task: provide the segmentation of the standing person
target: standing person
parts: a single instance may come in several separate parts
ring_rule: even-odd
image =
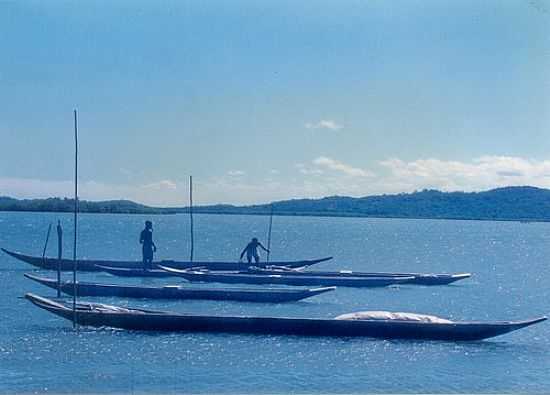
[[[258,247],[262,248],[265,252],[269,252],[269,250],[262,245],[258,240],[257,238],[253,238],[242,251],[239,258],[240,262],[246,252],[248,264],[252,262],[252,256],[257,264],[260,260],[258,252]]]
[[[155,244],[154,244],[152,236],[153,230],[151,221],[145,221],[145,229],[141,231],[140,238],[140,244],[142,244],[143,262],[143,266],[144,270],[151,268],[153,260],[153,254],[157,249]]]

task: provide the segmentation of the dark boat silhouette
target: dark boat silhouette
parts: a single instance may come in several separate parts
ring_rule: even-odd
[[[311,289],[279,288],[269,288],[265,287],[259,288],[210,288],[175,285],[161,286],[146,286],[105,284],[77,281],[76,288],[78,296],[111,296],[129,298],[172,299],[183,299],[224,300],[251,302],[276,303],[297,301],[334,290],[336,287],[327,287]],[[59,287],[56,280],[30,274],[24,275],[28,278],[53,289],[60,289],[63,293],[73,296],[75,288],[72,281],[62,281]]]
[[[57,270],[59,262],[60,271],[73,271],[73,261],[69,259],[63,259],[59,261],[57,258],[45,258],[27,255],[1,248],[2,251],[14,258],[42,269]],[[161,261],[153,262],[153,266],[157,264],[163,264],[182,269],[194,267],[203,267],[212,270],[244,270],[250,267],[248,263],[224,261],[212,262],[207,261],[203,262],[199,261],[180,261],[165,260]],[[97,266],[106,266],[118,268],[143,269],[143,261],[94,260],[77,259],[78,271],[101,271]],[[323,258],[310,260],[288,261],[270,262],[269,265],[284,266],[295,268],[313,265],[330,260],[333,257],[325,257]],[[267,265],[267,263],[260,263],[256,265]]]
[[[108,327],[131,330],[166,332],[209,332],[320,336],[345,337],[368,337],[388,339],[412,339],[462,341],[476,341],[502,335],[544,321],[546,317],[523,321],[455,322],[440,319],[436,322],[400,319],[353,319],[299,318],[240,316],[215,316],[186,314],[149,310],[126,308],[102,304],[84,303],[77,303],[76,314],[65,304],[32,294],[25,294],[26,298],[38,307],[71,321],[75,316],[78,325],[97,327]]]

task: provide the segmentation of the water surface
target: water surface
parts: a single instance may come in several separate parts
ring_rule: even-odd
[[[30,392],[99,393],[131,392],[196,393],[252,393],[467,392],[550,392],[550,326],[547,322],[488,341],[466,343],[333,338],[214,334],[159,334],[83,328],[77,333],[72,330],[71,324],[41,310],[20,298],[26,291],[52,297],[55,292],[22,277],[32,267],[1,254],[0,267],[0,393]],[[208,314],[244,314],[303,317],[331,317],[348,312],[364,310],[392,310],[434,314],[458,320],[501,320],[530,318],[550,314],[550,224],[540,223],[342,218],[274,217],[271,258],[278,261],[333,256],[333,260],[316,266],[327,270],[348,269],[366,271],[473,272],[474,278],[450,286],[428,287],[411,285],[378,289],[342,289],[301,302],[286,304],[261,304],[207,301],[159,301],[104,298],[95,301],[131,306]],[[159,258],[186,259],[189,255],[189,224],[187,216],[91,215],[80,215],[78,255],[82,258],[140,259],[139,233],[145,219],[153,219]],[[200,260],[235,260],[248,240],[255,236],[265,242],[268,224],[268,217],[199,215],[195,217],[195,259]],[[48,224],[61,219],[65,230],[64,256],[71,256],[72,224],[70,215],[50,213],[0,213],[0,246],[40,256]],[[82,273],[79,279],[103,282],[125,282],[152,284],[176,283],[177,279],[118,279],[102,273]],[[56,255],[55,227],[47,254]]]

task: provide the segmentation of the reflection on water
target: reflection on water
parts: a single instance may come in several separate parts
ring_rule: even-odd
[[[0,393],[44,391],[57,392],[219,392],[232,393],[255,392],[335,393],[364,392],[542,392],[550,390],[550,324],[544,323],[488,341],[466,343],[283,336],[177,333],[150,333],[82,328],[76,333],[68,322],[42,311],[19,297],[29,291],[51,297],[55,292],[23,278],[22,273],[32,268],[1,254],[0,267]],[[297,303],[271,305],[233,302],[129,300],[114,298],[93,299],[105,303],[202,314],[233,314],[286,316],[333,317],[343,313],[368,309],[418,312],[465,320],[524,319],[550,313],[550,269],[546,259],[550,250],[550,224],[521,225],[517,223],[493,222],[275,217],[273,230],[272,259],[299,259],[333,255],[336,259],[319,265],[319,269],[334,270],[445,272],[473,272],[475,277],[452,286],[432,287],[406,285],[381,289],[341,289]],[[145,216],[105,215],[82,215],[79,243],[80,257],[140,260],[141,251],[136,239]],[[237,259],[244,243],[254,236],[264,238],[267,227],[266,217],[197,215],[195,255],[200,260]],[[70,216],[54,214],[0,213],[6,232],[0,233],[0,245],[40,256],[48,224],[62,217],[66,239],[70,238]],[[181,258],[189,255],[187,216],[155,217],[155,241],[159,248],[159,258]],[[90,281],[155,285],[182,282],[178,279],[120,279],[101,273],[81,273],[79,279]],[[71,256],[69,241],[65,246],[65,256]],[[56,255],[53,242],[47,253]],[[192,286],[221,286],[214,284],[196,284]]]

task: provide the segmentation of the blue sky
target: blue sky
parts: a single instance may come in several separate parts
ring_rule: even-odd
[[[81,145],[80,180],[83,199],[127,198],[154,205],[186,204],[188,175],[194,175],[196,203],[251,203],[291,198],[407,192],[425,188],[449,190],[480,190],[505,185],[550,186],[550,1],[375,1],[182,1],[0,2],[0,135],[3,147],[0,162],[0,194],[21,197],[70,196],[72,171],[72,109],[78,107]]]

